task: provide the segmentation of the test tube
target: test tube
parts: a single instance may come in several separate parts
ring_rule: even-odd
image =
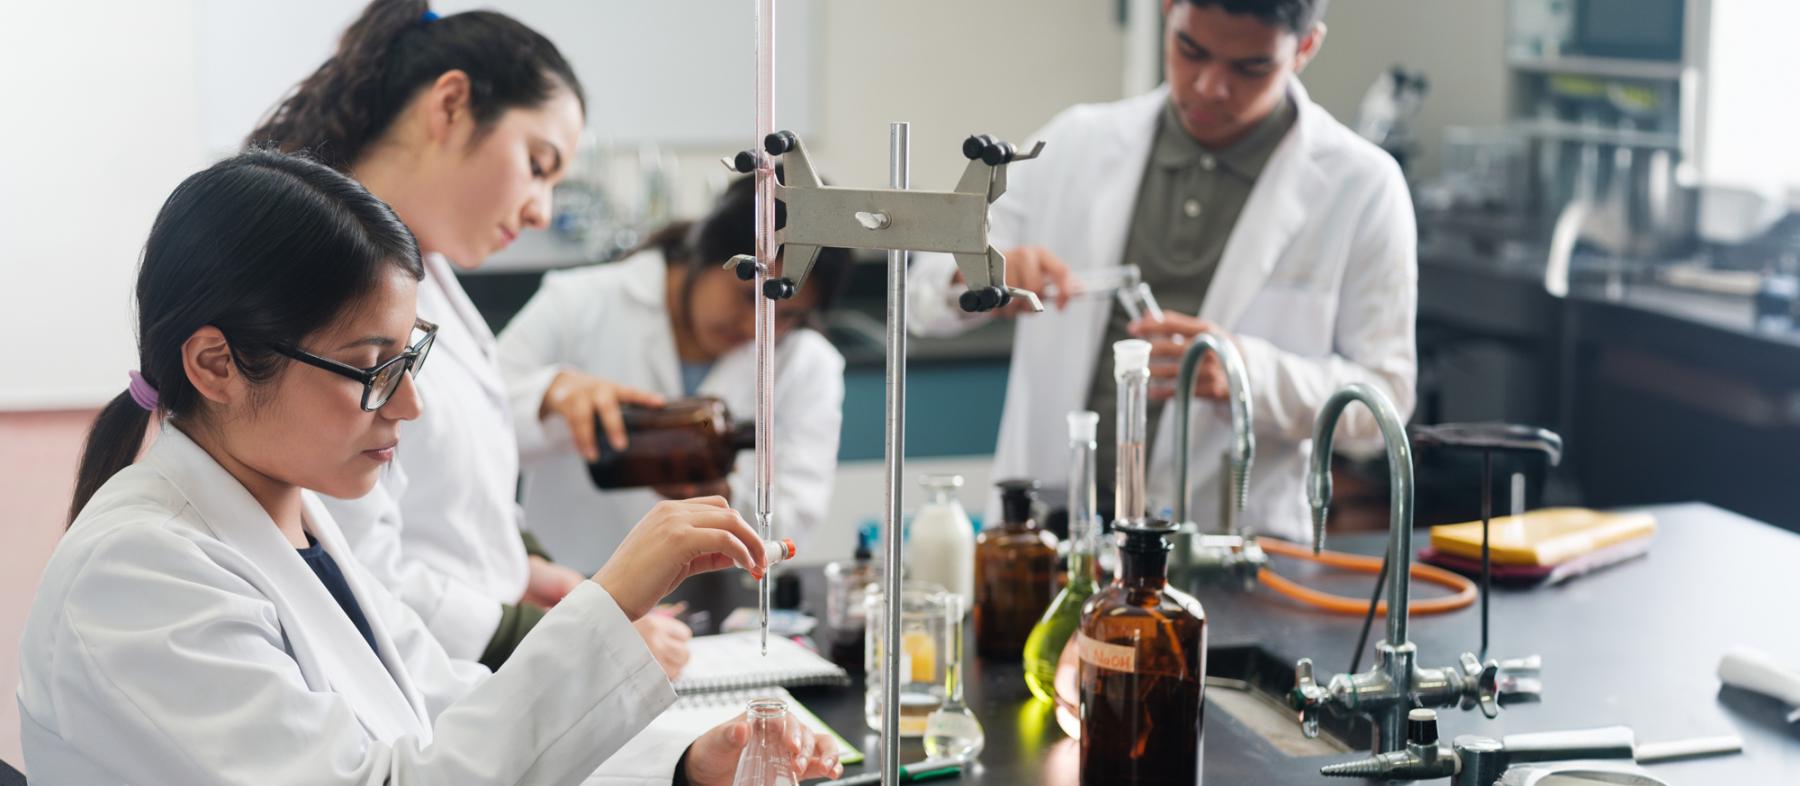
[[[1135,338],[1114,342],[1114,372],[1117,385],[1116,424],[1116,503],[1115,520],[1122,525],[1141,526],[1147,517],[1146,496],[1147,391],[1150,377],[1149,364],[1151,345]]]

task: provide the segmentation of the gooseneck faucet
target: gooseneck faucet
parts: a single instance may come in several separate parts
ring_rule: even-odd
[[[1312,660],[1302,658],[1296,666],[1296,684],[1288,700],[1299,713],[1305,735],[1317,736],[1319,709],[1328,707],[1335,713],[1357,712],[1375,722],[1374,752],[1378,754],[1404,750],[1407,742],[1407,720],[1410,709],[1461,706],[1464,710],[1479,706],[1487,718],[1497,717],[1500,704],[1536,698],[1536,657],[1508,663],[1505,672],[1497,661],[1480,662],[1473,653],[1463,653],[1457,666],[1424,669],[1416,665],[1416,648],[1408,638],[1409,580],[1411,569],[1414,486],[1410,443],[1398,411],[1386,395],[1368,384],[1354,383],[1336,392],[1325,404],[1316,421],[1307,487],[1313,517],[1315,553],[1323,549],[1325,524],[1332,492],[1330,470],[1333,435],[1338,421],[1349,404],[1360,401],[1372,412],[1384,440],[1390,473],[1390,525],[1388,550],[1386,639],[1376,645],[1377,661],[1368,672],[1334,675],[1323,688],[1314,681]]]
[[[1244,530],[1241,519],[1247,505],[1249,478],[1254,458],[1253,407],[1250,395],[1248,375],[1240,355],[1229,337],[1211,330],[1197,334],[1183,356],[1176,389],[1177,419],[1177,484],[1174,514],[1180,530],[1175,539],[1174,573],[1217,574],[1238,581],[1247,588],[1255,583],[1258,571],[1267,563],[1267,557]],[[1228,468],[1229,490],[1222,490],[1220,508],[1221,534],[1200,533],[1190,514],[1191,497],[1190,476],[1193,403],[1191,393],[1202,358],[1208,351],[1217,357],[1226,376],[1232,433],[1231,446],[1223,458]]]

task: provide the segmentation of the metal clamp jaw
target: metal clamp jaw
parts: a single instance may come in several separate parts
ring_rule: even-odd
[[[800,138],[791,131],[776,131],[765,138],[763,150],[744,150],[722,162],[729,168],[746,174],[770,166],[771,157],[782,157],[788,182],[775,184],[777,207],[777,243],[784,248],[783,277],[768,279],[763,294],[772,299],[791,298],[804,283],[822,247],[940,252],[952,254],[967,286],[958,303],[967,312],[991,311],[1022,298],[1034,312],[1044,310],[1036,293],[1005,285],[1005,257],[988,243],[988,206],[1006,191],[1006,168],[1013,163],[1038,157],[1045,144],[1040,141],[1027,152],[987,135],[970,136],[961,148],[969,162],[955,189],[947,192],[902,189],[856,189],[826,186],[818,175]],[[740,277],[753,277],[756,269],[736,260],[727,265],[735,267]]]

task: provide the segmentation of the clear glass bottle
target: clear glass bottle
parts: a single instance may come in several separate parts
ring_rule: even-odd
[[[1120,560],[1119,577],[1085,603],[1076,640],[1079,660],[1081,783],[1126,786],[1190,785],[1200,783],[1206,636],[1204,611],[1196,599],[1167,586],[1167,559],[1173,525],[1145,517],[1144,470],[1149,344],[1129,339],[1114,344],[1115,377],[1118,382],[1119,464],[1115,528]]]
[[[740,756],[732,786],[797,786],[799,780],[792,767],[793,756],[784,743],[787,708],[784,702],[769,697],[750,701],[746,716],[751,728],[749,739]]]
[[[615,450],[607,439],[599,439],[599,458],[588,465],[590,478],[601,490],[715,482],[729,475],[739,452],[754,449],[754,425],[750,421],[734,425],[725,404],[717,398],[699,397],[672,401],[660,409],[627,404],[621,410],[629,441],[625,450]],[[596,418],[596,434],[606,433]]]
[[[961,596],[966,606],[973,601],[975,539],[973,525],[956,495],[963,482],[961,475],[926,475],[920,480],[928,494],[928,501],[913,517],[907,536],[907,563],[911,579],[937,584]]]
[[[974,627],[977,653],[983,658],[1008,661],[1021,659],[1027,638],[1056,593],[1057,553],[1055,536],[1040,527],[1033,513],[1038,482],[1030,480],[1008,480],[995,484],[1000,488],[1003,514],[999,525],[985,528],[976,539]]]
[[[951,594],[945,594],[945,629],[950,636],[945,662],[946,695],[942,704],[927,716],[923,742],[927,755],[936,758],[953,758],[966,762],[976,759],[986,744],[982,726],[963,700],[963,677],[964,669],[963,632],[964,610],[960,598]]]
[[[1095,556],[1100,523],[1096,512],[1095,443],[1098,415],[1090,411],[1068,413],[1068,424],[1070,437],[1069,534],[1068,566],[1065,583],[1028,636],[1024,650],[1025,679],[1030,690],[1039,700],[1077,706],[1078,698],[1073,671],[1061,682],[1070,687],[1058,695],[1057,665],[1078,626],[1083,603],[1097,591]]]

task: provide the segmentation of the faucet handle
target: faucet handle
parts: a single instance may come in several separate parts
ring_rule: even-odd
[[[1465,652],[1460,657],[1460,668],[1466,681],[1460,707],[1465,710],[1479,706],[1484,716],[1490,719],[1496,718],[1499,713],[1500,680],[1498,662],[1491,659],[1484,664],[1478,660],[1474,654]]]
[[[1541,657],[1536,654],[1523,658],[1503,660],[1499,662],[1498,699],[1501,705],[1536,702],[1541,700],[1542,685],[1541,678]]]
[[[1295,686],[1289,695],[1290,706],[1298,712],[1303,734],[1308,738],[1316,738],[1319,733],[1318,713],[1329,697],[1328,691],[1318,685],[1314,679],[1313,662],[1308,658],[1302,658],[1297,662],[1295,670],[1296,677]]]

